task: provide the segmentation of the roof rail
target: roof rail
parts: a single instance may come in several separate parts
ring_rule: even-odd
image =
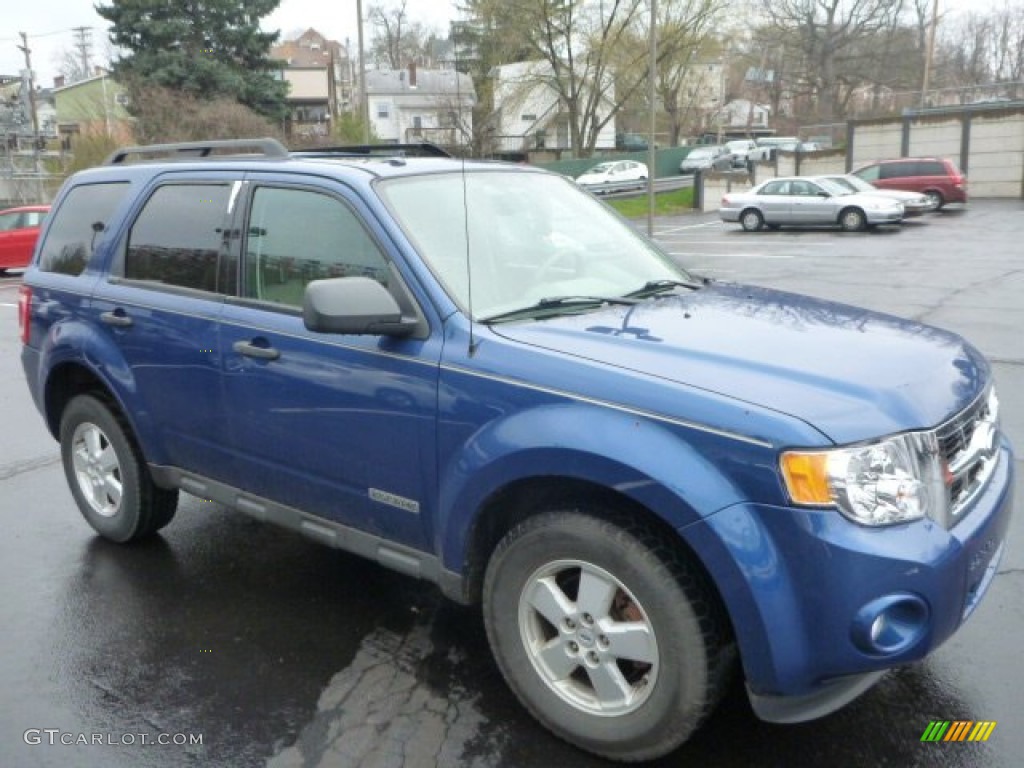
[[[115,151],[104,160],[104,165],[125,164],[129,157],[136,156],[143,162],[150,160],[180,160],[211,159],[222,160],[240,157],[248,158],[254,155],[277,158],[288,157],[288,149],[274,138],[261,138],[259,139],[236,139],[173,143],[122,148]],[[236,150],[229,153],[224,150]]]
[[[294,157],[313,158],[339,156],[407,157],[434,157],[451,158],[451,154],[439,146],[428,142],[417,143],[366,145],[349,145],[317,148],[295,151],[290,154]]]

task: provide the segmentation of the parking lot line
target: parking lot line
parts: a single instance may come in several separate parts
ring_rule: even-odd
[[[704,252],[688,252],[669,250],[668,253],[673,256],[700,257],[712,259],[723,258],[776,259],[791,259],[795,257],[795,254],[789,253],[782,253],[774,254],[751,252],[710,253]]]

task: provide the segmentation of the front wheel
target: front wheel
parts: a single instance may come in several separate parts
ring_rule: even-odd
[[[116,542],[123,543],[148,536],[168,524],[175,514],[179,492],[157,487],[153,482],[139,450],[129,436],[127,428],[104,402],[92,395],[79,395],[70,401],[63,413],[60,428],[61,455],[66,477],[76,503],[88,523],[102,536]]]
[[[842,211],[839,218],[839,222],[843,231],[852,232],[864,230],[867,224],[865,215],[861,210],[854,208],[849,208]]]
[[[632,761],[651,759],[668,753],[688,738],[717,701],[724,686],[732,648],[716,605],[695,569],[646,530],[622,526],[579,511],[551,511],[526,520],[505,536],[488,564],[484,587],[484,617],[489,641],[505,679],[527,709],[556,735],[586,750],[611,759]]]

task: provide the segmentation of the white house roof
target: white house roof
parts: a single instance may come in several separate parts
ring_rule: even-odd
[[[376,70],[366,72],[366,87],[369,95],[405,95],[420,94],[428,96],[458,96],[464,101],[475,102],[475,91],[471,77],[467,74],[448,70],[439,70],[419,69],[415,71],[415,85],[411,85],[412,73],[408,70]]]

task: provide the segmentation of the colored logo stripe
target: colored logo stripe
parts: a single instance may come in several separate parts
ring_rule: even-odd
[[[940,741],[953,742],[974,741],[987,741],[991,735],[997,723],[996,721],[931,721],[920,738],[921,742],[936,742]]]

